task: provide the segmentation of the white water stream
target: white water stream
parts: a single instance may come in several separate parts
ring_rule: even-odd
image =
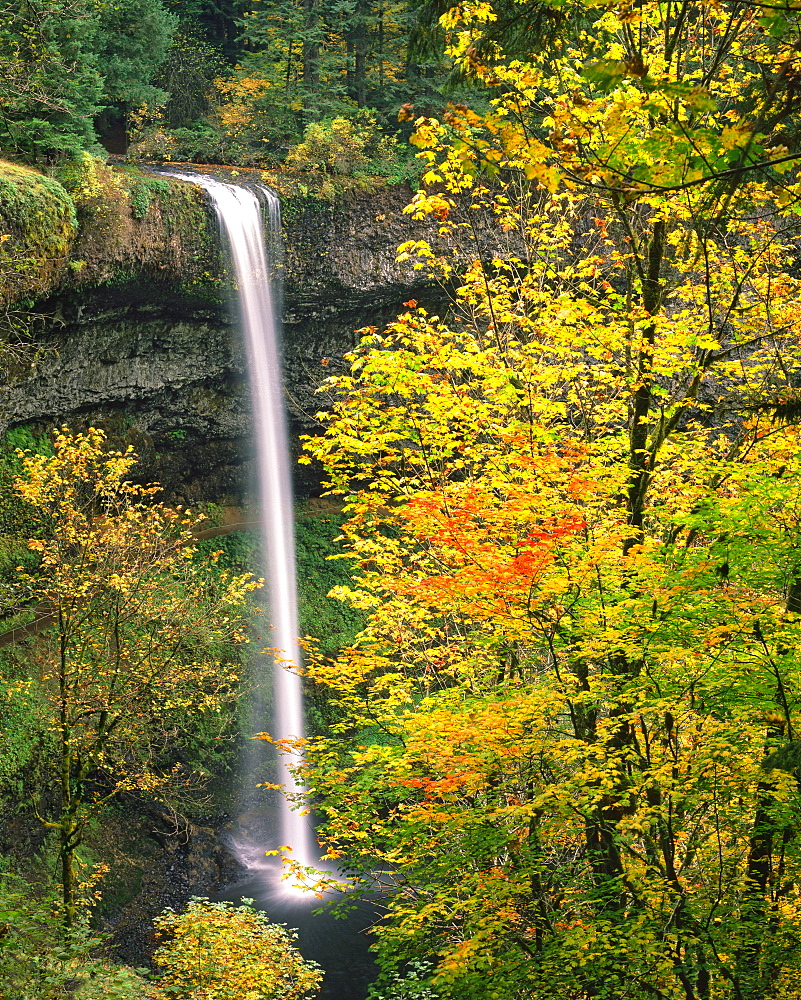
[[[273,660],[274,719],[271,734],[276,739],[305,736],[301,679],[292,668],[301,664],[296,585],[294,529],[288,441],[281,379],[279,329],[265,244],[261,201],[253,191],[205,175],[170,173],[173,177],[200,185],[208,193],[227,239],[237,285],[240,316],[247,349],[257,466],[261,530],[266,559],[265,576],[267,581],[271,621],[270,652]],[[292,859],[304,865],[315,865],[318,856],[311,822],[290,807],[285,795],[281,797],[279,839],[269,847],[290,846]],[[266,200],[271,238],[280,246],[280,204],[277,195],[265,188],[258,189]],[[291,757],[281,754],[279,764],[279,781],[290,798],[302,796],[304,789],[295,780],[290,769]],[[259,845],[262,859],[266,845]]]
[[[270,272],[270,258],[265,249],[261,204],[254,192],[204,175],[172,173],[177,178],[201,185],[208,193],[228,242],[237,284],[241,321],[247,347],[261,508],[261,528],[264,542],[272,631],[271,644],[279,654],[273,657],[273,697],[275,708],[272,733],[275,737],[304,736],[301,678],[281,664],[299,665],[294,533],[288,446],[280,371],[279,331]],[[303,956],[317,960],[326,971],[319,1000],[363,1000],[377,971],[368,954],[368,940],[363,930],[374,923],[378,914],[361,903],[344,919],[318,914],[316,896],[284,880],[273,859],[265,858],[265,850],[290,845],[292,859],[308,867],[322,868],[311,822],[292,809],[281,796],[278,830],[262,830],[259,816],[252,825],[246,800],[237,836],[229,845],[249,871],[239,882],[227,888],[219,897],[239,903],[243,897],[254,900],[272,919],[297,927]],[[270,238],[280,247],[280,209],[277,197],[265,189],[258,190],[266,200]],[[281,758],[279,779],[289,796],[303,797],[304,789],[295,783],[286,758]],[[243,764],[250,787],[255,785],[258,753]]]

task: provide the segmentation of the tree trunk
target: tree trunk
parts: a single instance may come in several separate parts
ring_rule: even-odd
[[[72,780],[73,755],[72,750],[72,730],[68,708],[70,698],[67,647],[67,628],[62,609],[58,609],[58,619],[60,638],[59,667],[59,685],[60,705],[59,712],[61,751],[60,774],[61,798],[59,827],[61,866],[62,897],[64,910],[63,919],[66,928],[74,927],[76,915],[74,854],[76,846],[74,812],[76,805],[75,791]]]
[[[303,79],[305,94],[305,103],[313,109],[316,107],[316,100],[319,90],[319,77],[320,43],[318,31],[317,0],[304,0],[304,36],[302,52],[303,74]]]
[[[359,108],[367,105],[367,64],[368,42],[368,8],[366,0],[358,0],[356,7],[356,15],[354,27],[353,40],[355,60],[354,67],[354,97]]]
[[[655,328],[650,326],[644,331],[637,371],[638,380],[631,406],[629,442],[629,480],[627,494],[628,520],[634,531],[624,544],[624,554],[641,541],[646,495],[651,476],[651,458],[647,449],[650,413],[653,400],[653,351],[655,343]],[[666,229],[664,221],[658,220],[654,225],[653,232],[648,251],[647,269],[642,282],[643,306],[650,315],[654,315],[660,310],[662,297],[661,270],[665,247]]]
[[[69,929],[75,926],[77,913],[75,862],[75,853],[76,843],[75,838],[76,830],[74,821],[69,817],[63,816],[60,833],[61,877],[62,886],[63,920],[65,927]]]

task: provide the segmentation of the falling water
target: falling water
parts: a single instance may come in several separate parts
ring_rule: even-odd
[[[265,246],[261,204],[255,192],[202,174],[170,174],[203,187],[210,197],[229,245],[238,291],[239,308],[247,349],[256,451],[261,530],[266,557],[266,573],[272,627],[270,645],[273,649],[274,735],[278,738],[305,736],[301,679],[293,669],[301,663],[296,586],[294,530],[288,444],[280,368],[279,329]],[[305,865],[316,864],[315,840],[310,823],[297,811],[291,809],[285,796],[281,798],[279,841],[271,847],[290,845],[293,859]],[[277,195],[265,188],[258,189],[266,200],[271,238],[280,244],[280,204]],[[279,779],[289,796],[302,795],[303,789],[295,780],[289,765],[298,761],[280,754]]]
[[[254,192],[204,175],[169,172],[172,176],[200,185],[208,192],[228,241],[238,287],[241,319],[247,347],[257,452],[262,534],[265,546],[272,626],[274,704],[274,731],[277,736],[304,736],[301,679],[282,664],[299,665],[294,539],[287,439],[281,386],[277,320],[264,241],[261,206]],[[231,845],[249,870],[242,879],[219,894],[218,898],[238,901],[245,897],[252,899],[272,918],[298,928],[298,944],[305,957],[315,959],[326,971],[319,1000],[363,1000],[377,971],[369,953],[365,929],[375,922],[376,914],[369,904],[357,904],[345,918],[318,914],[319,902],[312,893],[292,892],[291,884],[276,878],[276,869],[263,855],[267,847],[292,846],[292,857],[303,865],[321,867],[311,824],[281,798],[279,840],[267,845],[249,835]],[[270,191],[259,188],[266,201],[271,237],[280,246],[280,214],[278,198]],[[303,795],[283,757],[279,778],[290,795]]]

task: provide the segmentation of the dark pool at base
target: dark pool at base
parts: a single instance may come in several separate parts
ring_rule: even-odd
[[[378,970],[369,952],[370,938],[366,931],[377,919],[377,912],[367,903],[360,903],[344,918],[335,918],[329,910],[319,915],[313,912],[324,904],[316,897],[288,891],[280,882],[276,870],[268,869],[254,871],[216,895],[214,899],[238,902],[243,898],[253,899],[257,907],[268,915],[273,922],[285,924],[298,930],[297,946],[304,957],[315,961],[326,971],[318,1000],[365,1000],[370,983],[376,978]]]

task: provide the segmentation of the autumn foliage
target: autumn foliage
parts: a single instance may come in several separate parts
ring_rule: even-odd
[[[271,923],[265,914],[252,908],[248,899],[238,906],[223,902],[212,903],[205,899],[196,898],[190,901],[184,913],[166,912],[154,921],[160,942],[154,957],[162,970],[155,987],[154,1000],[304,1000],[315,995],[322,979],[322,970],[314,963],[303,959],[293,944],[294,934],[281,925]]]
[[[429,172],[409,211],[434,221],[441,235],[481,233],[473,258],[410,242],[400,256],[456,288],[450,314],[436,317],[414,305],[384,332],[367,331],[346,375],[327,380],[335,403],[323,416],[327,433],[308,442],[350,514],[343,533],[356,581],[338,594],[369,614],[367,628],[333,663],[312,655],[308,673],[337,699],[343,718],[335,738],[308,741],[306,778],[324,806],[324,843],[366,891],[386,888],[387,921],[378,929],[379,955],[387,969],[415,956],[435,956],[433,987],[447,997],[745,999],[801,996],[798,709],[800,596],[798,427],[799,314],[792,214],[799,198],[788,120],[795,114],[796,12],[738,4],[580,5],[556,49],[513,62],[481,38],[496,15],[490,3],[464,4],[442,16],[452,57],[488,86],[489,113],[456,106],[441,120],[419,119],[416,140]]]
[[[56,433],[52,455],[25,454],[15,488],[40,523],[40,532],[28,545],[40,557],[36,570],[18,572],[20,593],[35,599],[40,612],[54,619],[54,642],[40,648],[40,667],[50,726],[58,750],[47,777],[59,804],[57,816],[41,815],[42,822],[58,834],[64,921],[74,925],[79,904],[79,850],[90,822],[108,802],[123,793],[152,796],[175,795],[181,781],[180,768],[165,767],[171,742],[179,737],[182,712],[213,713],[236,697],[237,668],[223,646],[246,640],[242,607],[246,594],[258,584],[248,575],[209,575],[194,557],[192,519],[155,501],[158,486],[139,486],[129,480],[136,454],[106,449],[102,431],[91,429],[84,434]]]

